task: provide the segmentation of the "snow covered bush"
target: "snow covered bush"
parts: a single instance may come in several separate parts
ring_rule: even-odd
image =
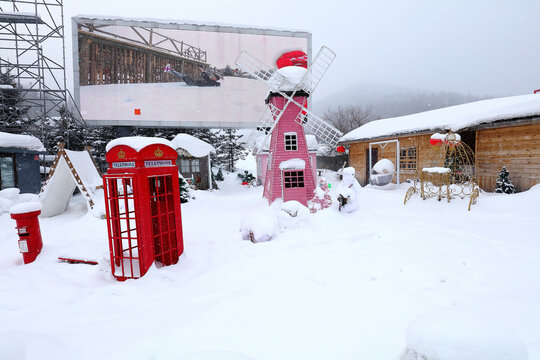
[[[496,181],[496,186],[494,192],[497,193],[501,193],[512,194],[516,192],[514,185],[512,183],[509,178],[509,173],[506,169],[504,165],[499,176]]]
[[[503,325],[484,315],[470,311],[461,311],[452,309],[432,312],[421,316],[412,321],[407,330],[407,349],[400,355],[400,360],[516,360],[528,360],[528,354],[527,349],[515,334]]]
[[[185,203],[194,197],[191,194],[191,190],[188,183],[187,182],[183,176],[179,174],[180,193],[180,197],[181,203]]]
[[[320,210],[330,207],[332,203],[332,200],[329,191],[330,189],[327,181],[325,178],[321,177],[318,182],[318,186],[314,189],[314,196],[311,201],[310,207],[309,208],[311,213],[314,213]]]
[[[240,230],[243,240],[251,240],[253,243],[264,242],[271,240],[275,234],[278,226],[276,216],[272,209],[270,207],[265,211],[258,211],[250,214],[241,222]]]
[[[355,169],[352,167],[348,167],[343,170],[343,178],[340,184],[337,189],[339,208],[340,212],[348,213],[352,212],[358,209],[359,205],[358,197],[361,191],[361,187],[355,177]]]
[[[238,179],[239,177],[242,183],[243,184],[251,184],[256,178],[251,173],[246,170],[244,170],[244,172],[238,174]]]
[[[280,230],[283,231],[287,229],[294,229],[299,227],[308,221],[310,213],[310,210],[299,202],[293,200],[282,203],[280,208],[279,217]]]

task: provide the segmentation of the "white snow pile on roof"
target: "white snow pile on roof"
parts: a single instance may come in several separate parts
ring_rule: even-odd
[[[30,150],[41,151],[45,151],[45,148],[42,143],[38,138],[28,135],[12,134],[10,133],[0,132],[0,148],[18,148]]]
[[[540,96],[533,94],[516,96],[479,101],[430,111],[404,116],[373,121],[362,126],[344,135],[340,140],[342,142],[381,137],[386,136],[413,133],[423,131],[436,131],[443,130],[456,132],[464,128],[495,121],[536,115],[540,116]]]
[[[211,145],[195,137],[188,134],[181,133],[176,135],[174,139],[171,142],[172,146],[175,150],[182,149],[188,152],[191,156],[196,157],[203,157],[216,152],[216,149]]]
[[[266,135],[259,135],[255,140],[255,147],[261,151],[265,151],[267,152],[269,151],[270,143],[271,143],[270,138],[269,138],[261,149],[262,143],[266,138]],[[313,152],[317,151],[319,148],[319,144],[315,136],[313,135],[306,135],[306,139],[308,148],[308,151]]]
[[[124,145],[132,148],[137,151],[139,151],[145,147],[152,144],[163,144],[168,146],[173,147],[171,141],[162,138],[152,137],[147,137],[136,136],[132,137],[124,137],[115,139],[109,142],[106,147],[107,152],[115,146],[120,145]]]
[[[285,161],[282,161],[279,166],[280,170],[300,170],[305,169],[305,161],[301,159],[297,158],[293,158]]]
[[[484,315],[470,311],[454,310],[440,310],[420,316],[411,322],[407,331],[407,351],[400,359],[405,360],[421,359],[432,360],[487,360],[528,360],[528,351],[521,341],[509,328]]]
[[[283,76],[285,81],[282,82],[279,87],[279,90],[284,91],[291,91],[300,83],[307,71],[307,69],[303,67],[299,66],[287,66],[276,70],[276,74]]]

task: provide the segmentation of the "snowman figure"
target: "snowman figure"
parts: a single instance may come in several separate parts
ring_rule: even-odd
[[[343,177],[341,182],[337,189],[337,193],[339,206],[339,210],[344,213],[349,213],[354,211],[358,209],[359,205],[358,197],[361,191],[361,186],[358,182],[355,177],[355,169],[352,167],[348,167],[343,169]]]

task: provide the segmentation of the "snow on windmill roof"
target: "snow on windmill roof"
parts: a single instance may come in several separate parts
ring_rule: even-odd
[[[300,66],[287,66],[276,70],[276,74],[278,74],[284,77],[285,81],[279,84],[279,90],[284,91],[293,91],[297,85],[301,82],[304,76],[308,70]]]
[[[462,129],[503,120],[534,116],[540,116],[540,96],[534,94],[492,99],[474,102],[415,114],[404,116],[373,121],[362,126],[346,134],[341,138],[339,142],[347,142],[395,135],[408,134],[425,131],[437,131],[444,130],[457,132]]]
[[[173,147],[171,141],[162,138],[152,137],[147,137],[136,136],[132,137],[123,137],[115,139],[109,142],[106,147],[107,152],[115,146],[119,145],[123,145],[128,146],[132,148],[137,151],[139,151],[145,147],[152,144],[163,144],[168,146]]]
[[[319,144],[315,136],[313,135],[306,135],[306,139],[309,153],[310,152],[314,152],[318,150],[319,148]],[[262,142],[266,139],[266,135],[261,135],[256,138],[255,143],[255,148],[260,149]],[[265,144],[263,148],[260,150],[263,152],[267,152],[269,151],[270,143],[270,139],[268,139]]]
[[[196,157],[203,157],[216,152],[215,148],[211,145],[193,136],[181,133],[176,135],[174,139],[171,142],[172,146],[175,150],[182,149],[188,152],[191,156]]]
[[[45,151],[45,148],[42,143],[38,138],[28,135],[12,134],[10,133],[0,132],[0,147],[7,148],[17,148],[30,150],[41,151]]]

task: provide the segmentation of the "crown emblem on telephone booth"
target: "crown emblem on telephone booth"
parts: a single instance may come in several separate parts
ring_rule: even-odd
[[[126,155],[126,153],[122,150],[121,150],[117,153],[117,157],[120,159],[124,159]]]
[[[154,151],[154,155],[157,157],[163,157],[164,153],[163,151],[159,149],[159,148],[158,146],[157,150]]]

